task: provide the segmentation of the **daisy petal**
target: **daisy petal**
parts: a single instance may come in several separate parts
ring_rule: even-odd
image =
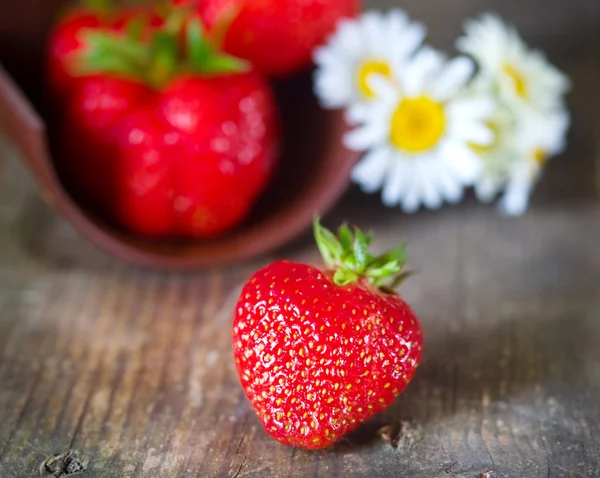
[[[464,53],[468,54],[478,63],[482,75],[494,78],[494,83],[498,96],[514,108],[531,108],[543,111],[560,107],[562,99],[568,88],[568,78],[549,62],[541,52],[530,49],[520,37],[515,27],[502,21],[497,15],[486,14],[479,19],[466,22],[465,33],[457,42],[458,49]]]
[[[441,154],[445,163],[448,167],[454,177],[466,186],[473,184],[479,176],[481,169],[481,165],[474,153],[470,150],[468,146],[458,141],[446,141],[441,147],[442,149]]]
[[[434,97],[442,101],[446,100],[457,92],[461,88],[465,85],[474,72],[475,67],[473,62],[469,59],[465,57],[459,57],[449,61],[440,76],[436,80],[431,92]]]
[[[421,200],[421,183],[417,180],[413,180],[409,186],[402,202],[402,208],[405,213],[410,214],[416,212],[419,208]]]
[[[426,158],[419,159],[417,169],[422,191],[422,200],[425,206],[429,209],[435,210],[440,208],[443,201],[439,191],[437,188],[437,182],[439,166],[435,157],[430,158],[432,159]]]
[[[392,207],[398,205],[402,200],[405,194],[406,190],[409,186],[413,178],[413,169],[410,162],[411,160],[399,155],[394,156],[387,180],[382,193],[382,201],[385,206]]]
[[[387,19],[387,26],[389,38],[395,38],[399,32],[403,32],[403,36],[402,41],[393,42],[392,46],[394,53],[393,58],[397,59],[411,55],[422,43],[426,35],[426,29],[421,23],[415,22],[411,23],[405,12],[399,9],[394,9],[388,12]]]
[[[382,27],[382,14],[378,11],[369,11],[363,14],[361,21],[363,35],[362,42],[367,41],[368,49],[373,52],[385,51],[386,47],[385,43],[386,39],[381,27]]]
[[[477,197],[480,201],[484,203],[488,203],[492,201],[498,192],[501,188],[500,182],[496,179],[491,177],[483,177],[475,186],[475,192]]]
[[[407,28],[404,36],[404,40],[402,44],[397,46],[400,48],[399,52],[408,55],[412,55],[415,51],[422,43],[426,37],[427,31],[424,25],[420,23],[414,23]]]
[[[406,60],[423,40],[424,30],[420,24],[411,22],[402,10],[396,9],[386,14],[373,10],[365,13],[357,19],[340,21],[336,31],[327,38],[327,43],[315,49],[313,56],[316,67],[314,91],[319,99],[320,104],[326,107],[350,107],[358,103],[372,103],[374,98],[366,92],[367,85],[363,83],[363,73],[372,69],[376,71],[388,66],[394,71],[393,62]],[[337,90],[343,88],[343,93]]]
[[[351,176],[354,182],[360,185],[363,191],[370,193],[374,192],[382,186],[389,164],[389,151],[383,148],[367,153],[364,157],[353,169]]]
[[[377,122],[372,122],[366,125],[349,132],[343,138],[344,145],[348,148],[355,151],[364,151],[375,145],[381,143],[385,138],[386,131],[384,124]]]
[[[409,24],[409,19],[407,13],[403,10],[399,8],[393,8],[388,11],[386,17],[386,21],[388,30],[390,33],[394,33],[403,29]]]
[[[380,124],[387,134],[388,128],[388,124],[385,119],[389,118],[391,108],[394,106],[395,102],[372,101],[368,103],[361,102],[353,104],[347,108],[345,115],[349,122],[356,124],[375,123]]]
[[[345,118],[348,123],[356,125],[356,124],[360,124],[366,120],[369,116],[369,108],[366,104],[362,103],[356,103],[347,108],[345,112]]]
[[[423,47],[415,56],[413,60],[408,64],[400,68],[395,73],[399,75],[404,90],[407,96],[414,96],[423,91],[424,84],[427,84],[430,78],[436,75],[443,65],[443,55],[430,47]]]
[[[463,98],[454,100],[449,103],[446,110],[448,116],[453,119],[484,119],[490,116],[494,110],[495,104],[491,98],[480,96],[481,97]]]
[[[449,172],[446,167],[440,167],[439,171],[440,185],[441,190],[445,200],[452,204],[456,204],[462,199],[463,195],[463,189],[461,185]]]
[[[471,122],[454,121],[450,127],[450,134],[454,137],[472,143],[485,146],[490,144],[494,141],[495,135],[493,131],[488,127],[481,123]]]
[[[356,57],[357,55],[361,55],[364,48],[363,42],[359,30],[356,25],[356,22],[348,20],[343,20],[338,28],[336,42],[340,46],[338,47],[344,49],[350,57]]]
[[[367,79],[367,83],[369,87],[375,94],[378,100],[383,101],[392,101],[397,102],[399,94],[398,90],[395,88],[393,83],[387,78],[379,74],[371,74]]]
[[[320,47],[315,50],[313,57],[316,64],[321,66],[330,65],[334,68],[339,65],[343,65],[343,60],[339,58],[339,57],[331,47]]]
[[[510,189],[505,192],[498,205],[498,208],[501,213],[508,216],[520,216],[524,214],[527,209],[529,203],[530,191],[527,189]]]

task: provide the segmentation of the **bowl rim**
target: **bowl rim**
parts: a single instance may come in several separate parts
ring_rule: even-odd
[[[306,193],[295,200],[285,214],[278,211],[274,216],[234,238],[229,248],[215,247],[219,239],[187,248],[185,254],[160,253],[155,249],[140,247],[140,243],[121,232],[93,219],[79,207],[64,189],[53,167],[47,137],[46,125],[31,102],[0,62],[0,122],[21,153],[19,157],[24,161],[38,186],[42,198],[72,225],[76,231],[97,247],[129,263],[148,268],[165,270],[192,270],[250,260],[276,250],[288,243],[310,228],[315,215],[325,215],[343,194],[349,185],[351,170],[361,154],[344,148],[340,138],[349,127],[341,110],[324,111],[333,130],[326,142],[324,149],[326,155],[338,155],[337,160],[331,159],[328,163],[335,166],[335,170],[327,171],[327,183],[312,184]],[[338,145],[331,144],[333,135],[340,140]]]

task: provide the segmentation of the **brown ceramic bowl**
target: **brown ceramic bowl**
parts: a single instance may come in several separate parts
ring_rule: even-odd
[[[168,269],[191,269],[249,259],[280,247],[308,229],[315,214],[324,214],[347,188],[351,169],[358,156],[344,148],[340,140],[347,127],[340,112],[328,112],[320,109],[311,91],[311,79],[308,73],[294,79],[279,82],[275,87],[283,119],[284,138],[281,165],[276,177],[245,222],[226,235],[213,240],[190,242],[151,241],[129,235],[105,223],[78,205],[64,189],[53,167],[53,154],[46,126],[52,119],[44,115],[42,73],[44,42],[58,9],[64,2],[60,0],[20,0],[18,9],[14,8],[13,2],[0,1],[0,123],[17,144],[46,201],[60,213],[82,234],[95,244],[121,258],[140,265]]]

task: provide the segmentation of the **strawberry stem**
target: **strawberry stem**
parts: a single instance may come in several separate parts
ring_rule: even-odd
[[[187,29],[187,49],[190,69],[197,73],[213,75],[216,74],[225,74],[238,73],[247,71],[249,67],[248,63],[240,59],[222,52],[216,48],[212,41],[208,36],[202,23],[198,18],[190,19]]]
[[[210,34],[213,45],[218,49],[222,49],[227,34],[232,24],[239,14],[242,7],[241,3],[233,2],[230,1],[222,10],[218,19],[211,29]]]
[[[82,39],[87,48],[75,54],[71,62],[71,73],[76,76],[103,73],[116,75],[142,81],[141,72],[148,57],[148,52],[146,47],[134,39],[125,35],[111,32],[100,32],[92,30],[83,30]]]
[[[250,65],[242,60],[224,53],[216,48],[207,34],[200,19],[195,15],[188,21],[189,7],[168,7],[165,13],[164,22],[160,28],[152,29],[149,41],[144,39],[145,34],[149,29],[149,19],[143,14],[133,16],[127,23],[123,32],[112,31],[105,29],[99,31],[85,29],[80,33],[82,42],[86,47],[73,55],[70,64],[71,73],[76,76],[95,74],[109,74],[145,83],[158,90],[163,89],[176,75],[186,72],[203,75],[233,74],[247,71]],[[184,29],[186,34],[185,46],[180,35]],[[107,2],[113,0],[88,0],[95,2]]]
[[[156,88],[159,89],[168,83],[176,71],[179,60],[179,48],[178,39],[176,36],[163,32],[158,32],[153,39],[153,51],[151,55],[151,60],[147,74],[147,78],[150,84]]]
[[[94,12],[101,16],[108,16],[114,11],[114,7],[113,0],[82,0],[83,5],[93,12]]]
[[[404,243],[397,248],[375,257],[368,251],[373,239],[371,234],[365,234],[359,229],[355,227],[353,231],[345,223],[340,226],[337,235],[321,225],[318,216],[313,223],[315,240],[323,258],[327,268],[335,271],[333,279],[336,284],[342,286],[355,282],[362,278],[367,280],[376,287],[384,289],[392,289],[398,286],[410,273],[402,270],[406,259],[406,247]]]

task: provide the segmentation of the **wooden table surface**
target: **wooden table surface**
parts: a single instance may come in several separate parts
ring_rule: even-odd
[[[187,274],[159,273],[130,267],[93,248],[42,203],[9,140],[0,147],[3,163],[0,179],[0,477],[34,477],[48,455],[74,449],[90,466],[82,476],[97,477],[448,477],[600,477],[600,199],[598,194],[600,147],[600,4],[597,0],[509,1],[410,1],[403,3],[412,15],[429,23],[434,45],[450,47],[464,17],[493,8],[515,21],[530,42],[542,47],[575,81],[569,102],[574,118],[568,153],[553,161],[528,213],[521,219],[507,219],[470,199],[459,206],[411,216],[383,208],[376,197],[367,197],[352,189],[325,222],[333,227],[346,218],[375,231],[382,249],[405,237],[409,242],[410,265],[420,271],[401,290],[422,318],[426,341],[424,359],[414,381],[390,409],[331,450],[310,453],[278,445],[266,435],[244,397],[233,368],[230,346],[231,311],[241,284],[259,266],[277,257],[314,261],[318,257],[308,235],[275,254],[250,263]],[[400,446],[395,450],[376,436],[379,426],[402,422]]]

